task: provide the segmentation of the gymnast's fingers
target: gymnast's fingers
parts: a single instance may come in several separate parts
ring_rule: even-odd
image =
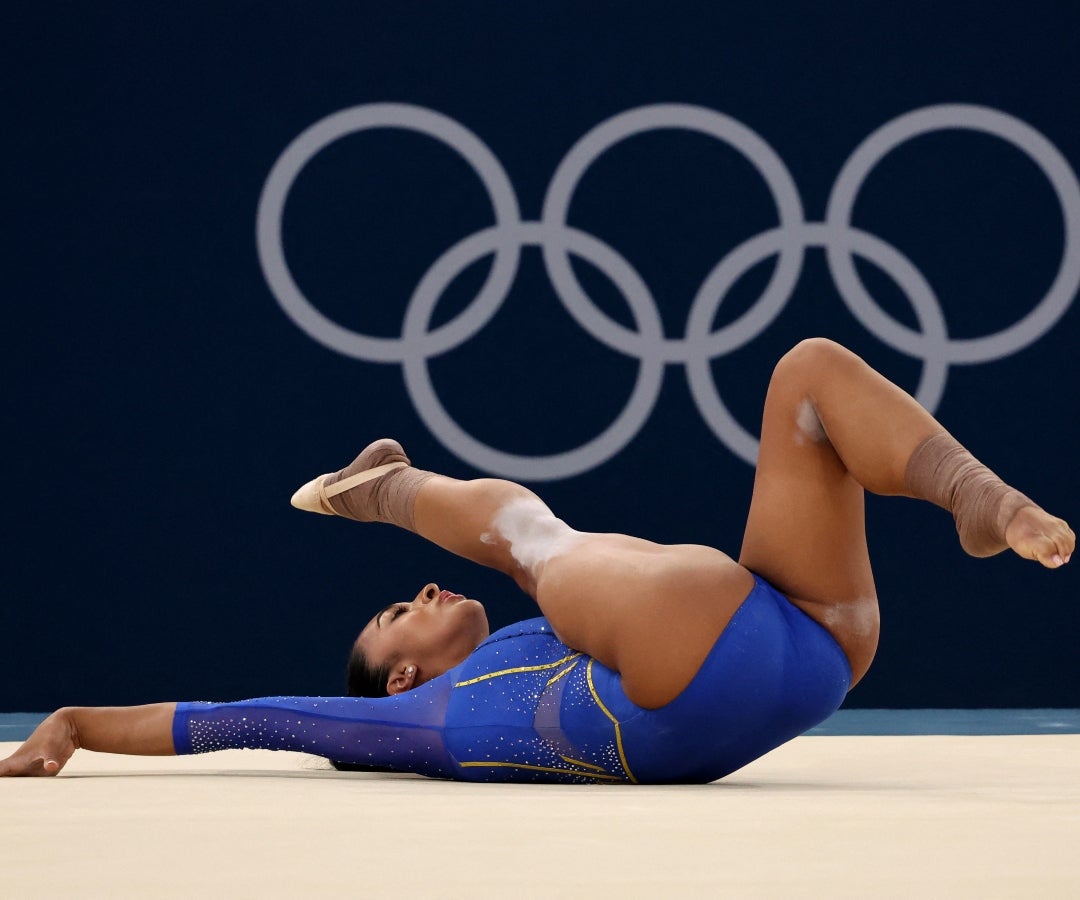
[[[0,763],[0,776],[7,777],[27,777],[55,775],[61,769],[58,762],[39,753],[27,753],[21,749]]]
[[[0,776],[27,776],[32,777],[57,775],[74,753],[76,745],[63,710],[48,717],[14,753],[0,763]]]

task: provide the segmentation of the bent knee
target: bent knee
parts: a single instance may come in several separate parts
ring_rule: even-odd
[[[862,360],[855,354],[840,344],[827,338],[815,337],[802,340],[783,355],[774,368],[770,385],[790,386],[791,385],[809,390],[815,381],[828,373],[836,371],[837,367],[861,364]]]
[[[778,362],[775,368],[777,372],[789,369],[815,369],[838,362],[858,360],[857,356],[845,347],[831,339],[820,337],[814,337],[802,340],[784,354]]]

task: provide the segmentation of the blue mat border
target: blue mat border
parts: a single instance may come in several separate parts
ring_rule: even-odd
[[[1080,734],[1080,709],[908,709],[904,710],[882,709],[842,709],[825,722],[807,732],[813,736],[957,735],[1009,735]],[[0,741],[24,741],[37,725],[46,717],[46,713],[0,713]]]
[[[841,710],[807,734],[817,736],[863,735],[867,736],[908,735],[1009,735],[1080,734],[1080,709],[1043,709],[859,709]]]

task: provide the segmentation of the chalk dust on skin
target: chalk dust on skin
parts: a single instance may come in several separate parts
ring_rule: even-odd
[[[583,534],[571,528],[563,521],[557,518],[543,502],[535,498],[523,498],[513,500],[501,507],[492,520],[493,533],[485,532],[480,539],[486,543],[496,543],[500,538],[506,542],[515,561],[525,570],[537,577],[548,560],[567,551],[581,540]]]
[[[846,630],[861,638],[870,637],[880,626],[880,613],[876,599],[866,599],[842,604],[835,604],[825,607],[819,621],[832,632],[837,629]]]
[[[821,443],[828,439],[813,402],[808,398],[804,398],[798,406],[796,417],[797,432],[795,438],[797,443],[802,444],[807,440],[814,443]]]

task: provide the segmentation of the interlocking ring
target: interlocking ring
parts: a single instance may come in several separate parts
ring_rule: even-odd
[[[522,480],[554,480],[584,473],[617,455],[640,431],[657,403],[666,363],[684,364],[693,400],[707,425],[731,451],[753,466],[759,443],[727,410],[711,374],[710,361],[750,343],[776,319],[794,293],[807,248],[821,247],[843,302],[860,324],[885,344],[924,363],[915,398],[932,413],[942,398],[950,364],[987,362],[1013,354],[1042,337],[1067,311],[1080,285],[1080,185],[1068,162],[1050,141],[1026,123],[992,108],[968,105],[935,105],[903,114],[875,131],[856,148],[839,173],[822,222],[806,222],[796,184],[777,153],[748,126],[708,108],[677,104],[643,106],[618,115],[593,128],[574,145],[556,169],[545,197],[540,221],[522,221],[513,185],[498,159],[477,136],[444,114],[412,105],[382,103],[344,109],[315,123],[292,141],[272,167],[262,192],[256,217],[259,260],[271,291],[290,318],[312,338],[339,353],[365,361],[401,363],[412,404],[433,435],[458,457],[489,473]],[[461,240],[441,255],[420,279],[406,307],[400,338],[372,337],[347,329],[322,314],[300,291],[286,264],[281,232],[284,206],[295,179],[316,154],[344,136],[374,128],[408,129],[440,141],[458,153],[477,173],[490,199],[496,224]],[[912,137],[944,129],[976,130],[1009,142],[1029,156],[1044,173],[1059,200],[1064,222],[1064,250],[1058,272],[1047,294],[1019,321],[994,334],[968,339],[950,339],[940,303],[921,272],[896,247],[851,225],[851,212],[862,184],[882,158]],[[682,338],[665,337],[658,307],[646,283],[628,261],[604,241],[567,224],[569,209],[579,180],[602,154],[628,137],[659,129],[685,129],[721,140],[744,155],[764,179],[774,199],[779,224],[739,244],[713,267],[696,293]],[[539,247],[557,297],[580,327],[604,345],[640,361],[636,382],[623,410],[600,434],[573,450],[545,456],[511,454],[486,445],[462,429],[437,398],[427,361],[469,340],[490,321],[507,297],[525,246]],[[728,291],[751,267],[776,255],[777,265],[760,298],[737,319],[712,332],[711,324]],[[916,317],[917,331],[895,320],[868,294],[853,263],[856,255],[875,264],[902,289]],[[469,265],[493,254],[492,268],[476,297],[451,320],[431,330],[433,312],[446,287]],[[634,331],[603,313],[582,288],[569,261],[572,256],[589,262],[620,290],[631,310]]]

